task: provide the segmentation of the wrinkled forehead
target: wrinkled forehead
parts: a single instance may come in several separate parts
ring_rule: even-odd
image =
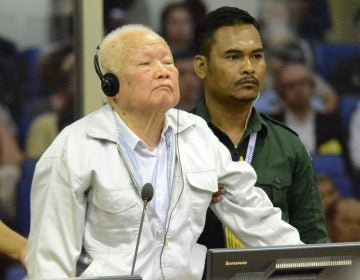
[[[124,60],[141,55],[149,55],[154,52],[161,52],[165,55],[168,54],[172,55],[169,47],[164,39],[158,35],[154,33],[142,31],[141,32],[137,32],[133,34],[126,34],[118,39],[121,47],[121,51],[120,54]]]

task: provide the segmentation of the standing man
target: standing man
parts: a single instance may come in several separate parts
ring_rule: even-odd
[[[323,216],[320,197],[315,181],[311,160],[306,149],[295,133],[282,124],[274,121],[263,115],[256,112],[253,105],[260,93],[264,80],[266,67],[262,42],[259,25],[249,13],[241,9],[230,7],[223,7],[209,13],[198,25],[195,32],[195,38],[197,53],[194,59],[194,70],[204,83],[205,99],[193,112],[206,120],[209,126],[222,143],[228,148],[231,153],[233,161],[245,160],[253,166],[257,173],[257,181],[256,185],[265,191],[275,206],[281,208],[283,220],[287,221],[299,230],[301,240],[305,243],[326,243],[328,239]],[[227,229],[223,230],[223,226],[210,209],[207,214],[207,223],[199,241],[209,248],[220,247],[237,247],[241,246]]]

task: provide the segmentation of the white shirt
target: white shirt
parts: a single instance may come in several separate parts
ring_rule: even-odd
[[[286,125],[288,126],[298,134],[301,140],[310,153],[310,154],[314,154],[316,151],[316,142],[315,119],[315,113],[312,111],[308,114],[306,118],[302,120],[299,120],[294,114],[289,111],[285,111],[285,118],[284,120]]]
[[[131,131],[118,115],[114,112],[118,121],[119,128],[120,132],[131,148],[131,151],[123,151],[126,152],[132,152],[135,159],[135,163],[133,167],[142,180],[141,187],[147,183],[151,183],[154,189],[154,194],[153,198],[150,202],[150,204],[156,211],[165,226],[169,204],[169,184],[167,176],[167,159],[168,161],[167,151],[164,133],[169,127],[164,129],[158,145],[154,151],[150,151],[145,142],[141,140],[138,136]]]

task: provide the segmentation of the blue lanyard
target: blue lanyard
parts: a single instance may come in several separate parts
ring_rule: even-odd
[[[257,132],[255,132],[251,134],[248,145],[246,155],[245,161],[250,164],[251,164],[253,157],[256,143],[257,137]]]

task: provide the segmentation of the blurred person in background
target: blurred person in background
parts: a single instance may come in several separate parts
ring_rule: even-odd
[[[293,0],[269,0],[261,2],[259,13],[259,21],[263,36],[264,47],[267,55],[266,57],[269,70],[267,72],[263,91],[258,100],[255,106],[259,111],[269,114],[278,113],[281,108],[281,104],[278,97],[274,91],[273,82],[273,77],[281,68],[285,64],[289,62],[304,62],[312,69],[314,69],[314,55],[312,46],[308,40],[299,34],[299,30],[300,21],[296,18],[305,11],[301,9],[299,1]],[[336,92],[327,81],[326,81],[319,75],[314,72],[315,88],[315,93],[312,101],[316,109],[325,113],[331,113],[336,110],[338,101]],[[312,7],[313,5],[304,1],[305,6]],[[315,13],[313,9],[307,13]]]
[[[346,56],[345,58],[339,61],[332,71],[331,78],[332,83],[340,95],[347,95],[360,96],[360,8],[355,12],[353,20],[354,36],[356,44],[359,46],[359,50],[354,54]]]
[[[1,102],[0,103],[0,122],[6,125],[10,130],[14,136],[17,136],[18,134],[18,128],[16,123],[15,122],[9,109],[6,105]],[[0,80],[1,78],[1,73],[0,75]],[[1,84],[1,80],[0,82]]]
[[[290,18],[291,16],[287,5],[284,0],[268,0],[263,2],[259,5],[258,20],[259,24],[261,28],[262,34],[263,43],[265,48],[269,48],[282,42],[286,41],[295,36],[293,31],[290,26]]]
[[[12,112],[10,108],[2,99],[6,98],[3,93],[9,89],[7,89],[8,85],[6,83],[6,78],[5,78],[7,67],[6,69],[6,64],[3,60],[1,56],[0,59],[0,122],[10,129],[11,133],[16,137],[17,137],[19,132],[17,124],[13,116]]]
[[[18,224],[17,217],[18,202],[17,197],[17,188],[18,184],[21,179],[21,165],[23,161],[23,153],[19,146],[18,140],[14,133],[12,128],[6,120],[11,116],[7,114],[5,120],[1,117],[0,120],[0,221],[0,247],[0,254],[6,257],[0,257],[0,278],[4,280],[3,273],[14,264],[9,259],[20,261],[18,249],[23,246],[23,241],[24,239],[14,232],[3,223],[4,222],[12,228],[16,228]],[[0,110],[6,107],[1,107]]]
[[[181,53],[174,56],[174,61],[175,65],[178,70],[179,74],[180,100],[178,107],[183,110],[189,111],[196,107],[199,103],[203,97],[202,83],[196,74],[193,67],[193,53],[189,52]]]
[[[353,198],[344,198],[335,201],[329,208],[327,212],[326,219],[330,240],[333,242],[353,242],[360,241],[360,200]]]
[[[274,46],[275,45],[291,33],[291,36],[295,37],[302,41],[307,43],[312,50],[316,45],[325,41],[325,34],[331,27],[329,10],[329,6],[326,0],[310,1],[312,0],[268,0],[260,2],[259,19],[264,35],[264,40],[266,46],[271,41]]]
[[[67,125],[75,120],[74,111],[75,76],[75,61],[72,47],[67,46],[62,46],[47,54],[43,59],[41,66],[41,71],[45,87],[50,93],[50,105],[51,111],[38,115],[32,122],[26,138],[26,145],[25,154],[27,159],[38,159],[51,143],[60,131]]]
[[[2,219],[6,221],[11,223],[15,223],[16,215],[17,202],[16,195],[16,190],[17,184],[21,177],[21,165],[23,158],[23,154],[21,150],[15,137],[12,132],[5,123],[0,122],[0,215]]]
[[[306,52],[300,42],[296,40],[289,40],[280,43],[267,50],[266,63],[267,61],[268,70],[266,75],[264,87],[260,96],[255,104],[255,108],[264,113],[271,114],[279,113],[281,110],[283,105],[274,87],[274,78],[282,69],[288,63],[305,63],[309,68],[313,69],[313,62],[312,57],[306,54]],[[314,94],[311,99],[311,102],[315,110],[321,112],[328,114],[335,112],[338,105],[338,99],[337,94],[333,88],[319,75],[315,72],[313,72],[314,88]]]
[[[136,1],[134,0],[105,0],[107,1],[103,1],[104,23],[105,35],[118,27],[119,27],[127,23],[128,23],[127,12],[132,6]]]
[[[283,108],[281,112],[272,115],[273,118],[284,123],[297,133],[311,155],[320,154],[334,154],[346,156],[347,152],[346,143],[342,129],[340,118],[336,110],[333,114],[325,114],[317,111],[312,104],[311,101],[314,94],[315,84],[312,70],[304,63],[295,62],[286,64],[282,68],[274,78],[274,84],[276,92],[283,103]]]
[[[185,52],[193,52],[194,50],[193,38],[194,24],[194,20],[192,12],[189,9],[188,5],[182,1],[178,2],[172,2],[168,4],[162,9],[161,14],[161,28],[160,33],[165,39],[169,45],[171,50],[174,55]]]
[[[291,16],[289,22],[295,32],[296,32],[297,36],[305,40],[310,44],[313,50],[317,45],[326,42],[326,33],[330,30],[332,26],[330,8],[330,2],[327,0],[285,0],[288,6],[289,12]]]
[[[17,135],[17,127],[8,108],[3,104],[0,103],[0,218],[8,223],[13,224],[15,223],[17,202],[16,197],[16,187],[21,177],[21,164],[23,160],[23,153],[19,145]],[[0,60],[0,88],[3,88],[2,84],[3,80],[2,78],[5,70]]]
[[[16,124],[19,120],[19,117],[17,113],[19,112],[21,105],[22,98],[21,91],[21,87],[23,86],[22,67],[21,61],[17,45],[12,41],[0,35],[0,101],[2,106],[6,108],[7,112],[12,116]],[[8,123],[14,134],[17,135],[18,133],[16,125]],[[3,118],[2,109],[0,109],[0,118]]]
[[[192,14],[193,15],[194,25],[195,25],[200,21],[201,21],[204,16],[206,15],[207,11],[207,7],[205,3],[201,0],[184,0],[184,4],[185,3]]]
[[[321,195],[323,208],[325,215],[330,207],[332,205],[339,199],[341,198],[341,194],[340,194],[331,178],[325,174],[320,174],[316,176],[316,183]]]

